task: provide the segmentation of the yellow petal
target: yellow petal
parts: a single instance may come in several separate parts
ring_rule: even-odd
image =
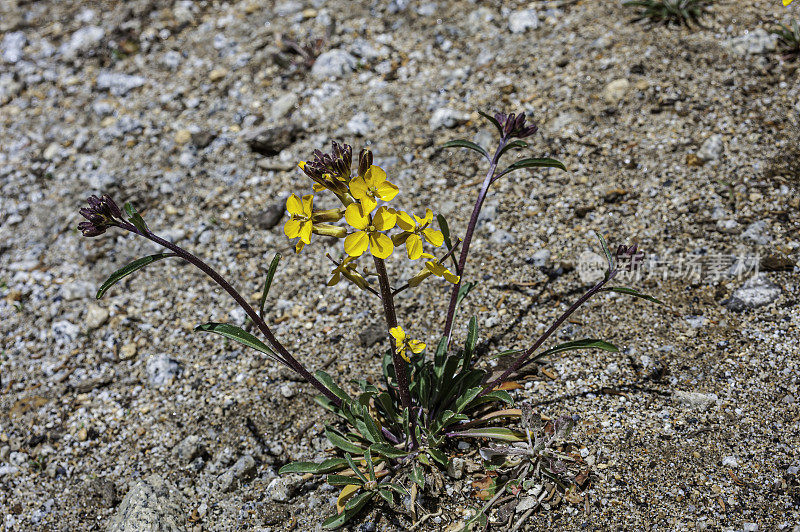
[[[377,206],[377,202],[371,196],[367,195],[365,197],[359,200],[362,206],[365,213],[371,213]]]
[[[376,192],[379,197],[385,201],[389,201],[395,197],[398,193],[399,189],[396,185],[392,184],[387,181],[384,181],[376,186]]]
[[[366,183],[370,186],[376,186],[386,181],[386,174],[384,170],[378,166],[372,165],[365,174],[365,178]]]
[[[302,223],[302,227],[300,229],[300,240],[306,244],[310,244],[310,239],[313,227],[313,223],[309,220]]]
[[[453,284],[457,284],[460,280],[460,276],[458,276],[454,274],[448,270],[445,270],[443,277],[449,282]]]
[[[408,345],[410,349],[413,353],[417,354],[424,350],[426,348],[426,344],[418,340],[409,340]]]
[[[305,244],[302,240],[298,240],[298,241],[295,246],[295,253],[298,253],[302,250],[305,245]]]
[[[344,511],[345,506],[348,500],[353,497],[358,490],[359,490],[360,486],[356,485],[346,485],[342,490],[339,495],[337,499],[336,506],[337,513],[340,514]]]
[[[379,258],[384,259],[390,256],[394,248],[392,241],[388,236],[382,233],[371,233],[369,236],[370,248],[372,255]]]
[[[286,204],[286,208],[289,213],[295,215],[303,215],[303,207],[302,203],[300,199],[297,195],[293,194],[287,198]]]
[[[433,218],[433,213],[430,208],[426,208],[426,215],[424,219],[422,220],[424,225],[425,224],[429,224],[432,222]]]
[[[409,259],[413,260],[417,260],[422,256],[423,250],[422,240],[418,235],[414,234],[410,234],[406,241],[406,246],[407,252]]]
[[[429,228],[427,228],[422,231],[427,241],[436,247],[438,247],[442,245],[444,241],[444,237],[441,231]]]
[[[304,169],[306,162],[304,161],[300,161],[298,164],[298,166],[300,169]]]
[[[397,224],[402,230],[407,231],[413,231],[416,227],[414,221],[409,214],[403,211],[397,211]]]
[[[356,203],[352,203],[347,208],[345,212],[345,218],[348,224],[356,229],[363,230],[369,225],[369,220],[366,214],[367,211],[360,205]]]
[[[396,215],[390,211],[385,206],[378,209],[373,217],[373,224],[378,231],[386,231],[394,227],[396,220]]]
[[[397,326],[392,328],[391,328],[389,332],[398,342],[402,342],[405,339],[406,335],[404,331],[401,326]]]
[[[359,199],[364,199],[367,195],[368,186],[364,178],[360,177],[356,177],[349,183],[350,191],[354,198]]]
[[[431,271],[425,269],[413,277],[408,281],[409,286],[414,287],[418,286],[420,284],[427,278],[431,275]]]
[[[410,362],[410,359],[406,353],[405,345],[404,345],[398,350],[399,352],[398,353],[406,362]]]
[[[362,231],[358,231],[346,237],[344,243],[344,249],[347,254],[354,257],[357,257],[363,254],[366,250],[370,241],[366,232]]]
[[[302,197],[302,207],[303,213],[306,217],[310,218],[312,214],[313,206],[313,194],[306,195]]]
[[[286,222],[284,226],[284,231],[285,235],[289,238],[295,238],[299,236],[302,224],[301,220],[291,219]]]

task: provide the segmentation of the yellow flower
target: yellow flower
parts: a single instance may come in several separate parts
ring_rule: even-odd
[[[394,248],[391,238],[381,232],[392,229],[396,222],[396,214],[383,207],[379,208],[372,217],[370,214],[371,210],[367,210],[362,204],[352,203],[347,208],[345,212],[345,218],[348,224],[358,230],[345,238],[344,247],[346,253],[354,258],[363,254],[369,247],[373,256],[384,259],[391,255]]]
[[[377,199],[388,201],[394,198],[399,191],[398,187],[386,180],[386,172],[378,166],[372,165],[367,170],[363,176],[355,177],[350,183],[350,191],[353,197],[360,201],[368,213],[374,210],[377,205]]]
[[[420,218],[415,215],[412,218],[409,214],[402,211],[398,212],[397,225],[403,232],[393,237],[393,244],[399,245],[405,241],[408,257],[412,260],[419,259],[423,254],[423,246],[422,237],[435,247],[439,247],[443,244],[444,240],[443,234],[439,231],[429,227],[433,218],[433,214],[431,210],[427,208],[425,218]]]
[[[390,329],[390,333],[395,339],[397,352],[406,362],[410,362],[410,359],[406,352],[409,350],[414,354],[418,354],[426,348],[426,344],[418,340],[409,339],[401,326],[397,326]]]
[[[286,200],[286,208],[291,216],[284,226],[284,232],[289,239],[299,237],[302,244],[309,244],[313,225],[312,221],[313,201],[313,194],[303,196],[302,201],[297,195],[293,194]]]
[[[359,273],[351,262],[356,260],[356,257],[347,256],[332,272],[332,276],[326,285],[331,286],[338,284],[343,276],[355,284],[363,290],[368,286],[367,280]]]
[[[412,287],[416,287],[430,275],[441,277],[453,284],[457,284],[460,280],[460,276],[454,274],[437,260],[434,256],[427,253],[422,253],[420,256],[431,259],[425,262],[425,268],[419,273],[409,280],[408,284]]]

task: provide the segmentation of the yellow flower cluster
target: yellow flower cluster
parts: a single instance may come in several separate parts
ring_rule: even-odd
[[[423,218],[386,206],[378,206],[379,201],[390,202],[399,192],[399,187],[388,181],[386,171],[372,163],[372,155],[367,149],[361,152],[356,175],[351,177],[352,150],[350,146],[334,143],[332,155],[315,151],[314,161],[299,163],[300,169],[314,181],[313,192],[329,190],[342,202],[342,208],[319,211],[313,209],[314,195],[309,193],[301,198],[293,194],[287,199],[286,208],[290,216],[284,227],[285,236],[299,239],[295,247],[298,252],[311,241],[312,234],[344,238],[344,248],[347,258],[337,265],[328,284],[335,285],[343,276],[363,289],[369,283],[355,270],[354,260],[367,252],[380,259],[387,259],[398,246],[405,245],[407,255],[410,260],[428,259],[423,270],[408,282],[413,287],[432,274],[441,277],[456,284],[459,278],[423,249],[424,242],[438,248],[445,242],[442,232],[432,228],[433,212],[428,208]],[[348,227],[337,226],[330,223],[339,221],[343,216]],[[391,237],[386,233],[395,228],[400,230]]]

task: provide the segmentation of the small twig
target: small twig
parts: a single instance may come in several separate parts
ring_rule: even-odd
[[[439,516],[443,513],[441,509],[435,513],[429,513],[423,516],[415,523],[407,530],[411,531],[422,525],[426,521],[431,518]]]
[[[528,509],[511,529],[510,532],[515,532],[519,530],[531,514],[538,508],[539,504],[538,504],[532,508]]]

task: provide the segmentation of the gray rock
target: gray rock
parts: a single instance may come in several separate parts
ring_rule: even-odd
[[[508,27],[511,32],[517,34],[524,33],[529,29],[536,29],[539,25],[539,20],[537,12],[535,9],[527,9],[525,10],[515,11],[509,14],[509,20]]]
[[[602,93],[604,101],[609,104],[616,105],[625,98],[631,85],[627,79],[616,79],[606,85]]]
[[[98,26],[91,25],[80,28],[73,33],[68,41],[64,42],[59,49],[62,55],[68,58],[73,58],[80,53],[88,50],[98,44],[103,38],[105,34],[105,30]]]
[[[75,340],[80,332],[80,328],[76,325],[66,320],[54,321],[51,327],[54,340],[58,343],[68,343]]]
[[[387,331],[384,325],[380,323],[375,323],[370,325],[363,331],[359,335],[359,340],[364,347],[370,347],[387,338]]]
[[[173,50],[169,50],[162,55],[159,62],[162,66],[170,70],[176,70],[181,64],[183,60],[183,57],[180,52]]]
[[[190,435],[185,438],[173,449],[173,453],[178,459],[187,464],[202,454],[204,454],[202,444],[199,436],[195,435]]]
[[[283,384],[280,388],[280,392],[283,397],[288,399],[293,397],[295,394],[295,392],[289,384]]]
[[[272,500],[276,502],[288,502],[303,483],[302,477],[299,475],[288,475],[282,477],[276,478],[272,480],[266,489],[267,496]]]
[[[24,46],[28,43],[25,34],[21,31],[6,33],[0,45],[0,51],[2,51],[2,59],[8,63],[17,63],[22,58]]]
[[[737,234],[741,230],[739,223],[732,219],[726,220],[718,220],[716,224],[716,228],[719,232],[727,234]]]
[[[299,101],[299,97],[295,92],[290,92],[278,98],[274,101],[270,110],[270,113],[273,119],[277,119],[282,118],[290,114],[297,105]]]
[[[96,88],[99,90],[107,90],[112,94],[116,96],[124,96],[133,89],[143,86],[146,81],[145,77],[109,71],[101,71],[96,80]]]
[[[192,145],[199,149],[203,149],[207,147],[216,138],[216,134],[210,131],[206,130],[202,130],[191,134],[191,141]]]
[[[94,478],[87,487],[90,497],[97,507],[102,508],[113,508],[118,501],[115,483],[109,480],[101,478]]]
[[[357,113],[347,122],[346,126],[350,133],[357,136],[364,136],[373,131],[375,126],[366,113]]]
[[[490,238],[491,241],[498,244],[511,244],[516,243],[517,239],[515,235],[503,229],[496,229],[491,233]]]
[[[722,154],[724,150],[724,145],[722,136],[718,134],[715,134],[706,139],[701,146],[697,153],[697,157],[704,161],[712,161],[718,159]]]
[[[65,301],[69,301],[81,299],[89,299],[94,295],[96,287],[93,283],[86,281],[75,281],[62,285],[60,291],[61,295]]]
[[[434,111],[429,121],[429,125],[431,129],[449,128],[453,128],[467,121],[471,116],[467,113],[456,110],[447,108],[439,108]]]
[[[256,463],[253,457],[247,454],[239,458],[235,464],[227,471],[221,475],[219,479],[221,492],[230,492],[236,490],[242,482],[252,479],[256,472]]]
[[[760,220],[762,221],[757,221],[750,224],[741,235],[743,239],[748,240],[756,244],[761,245],[769,244],[772,240],[772,238],[769,233],[767,221]]]
[[[471,33],[478,33],[485,30],[495,18],[495,13],[487,7],[479,7],[473,11],[467,16],[466,25],[467,30]]]
[[[285,205],[284,201],[279,203],[276,203],[268,207],[262,212],[254,217],[254,224],[258,229],[269,230],[278,225],[285,214]]]
[[[187,529],[185,506],[186,502],[183,496],[176,487],[156,474],[154,474],[140,481],[126,494],[110,522],[108,528],[109,532],[181,532]]]
[[[171,384],[181,373],[181,365],[176,361],[164,353],[150,356],[146,364],[146,370],[149,382],[153,386],[158,387]]]
[[[299,12],[303,9],[303,3],[296,0],[285,0],[285,1],[278,3],[275,8],[275,15],[282,17],[292,15]]]
[[[768,32],[762,28],[757,29],[749,32],[744,35],[725,41],[724,44],[726,46],[737,55],[755,55],[775,51],[777,47],[777,35]]]
[[[551,257],[551,252],[547,249],[542,249],[537,251],[530,257],[529,262],[536,267],[542,267],[546,266],[549,261]]]
[[[312,67],[311,73],[314,78],[318,79],[341,78],[351,73],[354,69],[356,65],[356,58],[347,52],[342,50],[330,50],[323,53],[317,58]]]
[[[716,394],[707,394],[696,392],[677,391],[673,393],[673,398],[678,404],[701,410],[706,410],[719,399]]]
[[[299,127],[293,124],[289,124],[275,127],[271,126],[266,126],[247,131],[243,133],[244,139],[253,152],[266,156],[272,156],[277,155],[286,148],[292,145],[295,141],[299,133]]]
[[[462,478],[464,474],[465,464],[465,460],[459,457],[455,457],[449,461],[447,468],[447,472],[450,477],[456,480],[458,480]]]
[[[757,308],[768,304],[774,301],[779,297],[781,290],[778,286],[770,282],[765,275],[759,274],[747,280],[739,289],[735,290],[727,304],[727,308],[734,311],[741,311],[750,308]]]

